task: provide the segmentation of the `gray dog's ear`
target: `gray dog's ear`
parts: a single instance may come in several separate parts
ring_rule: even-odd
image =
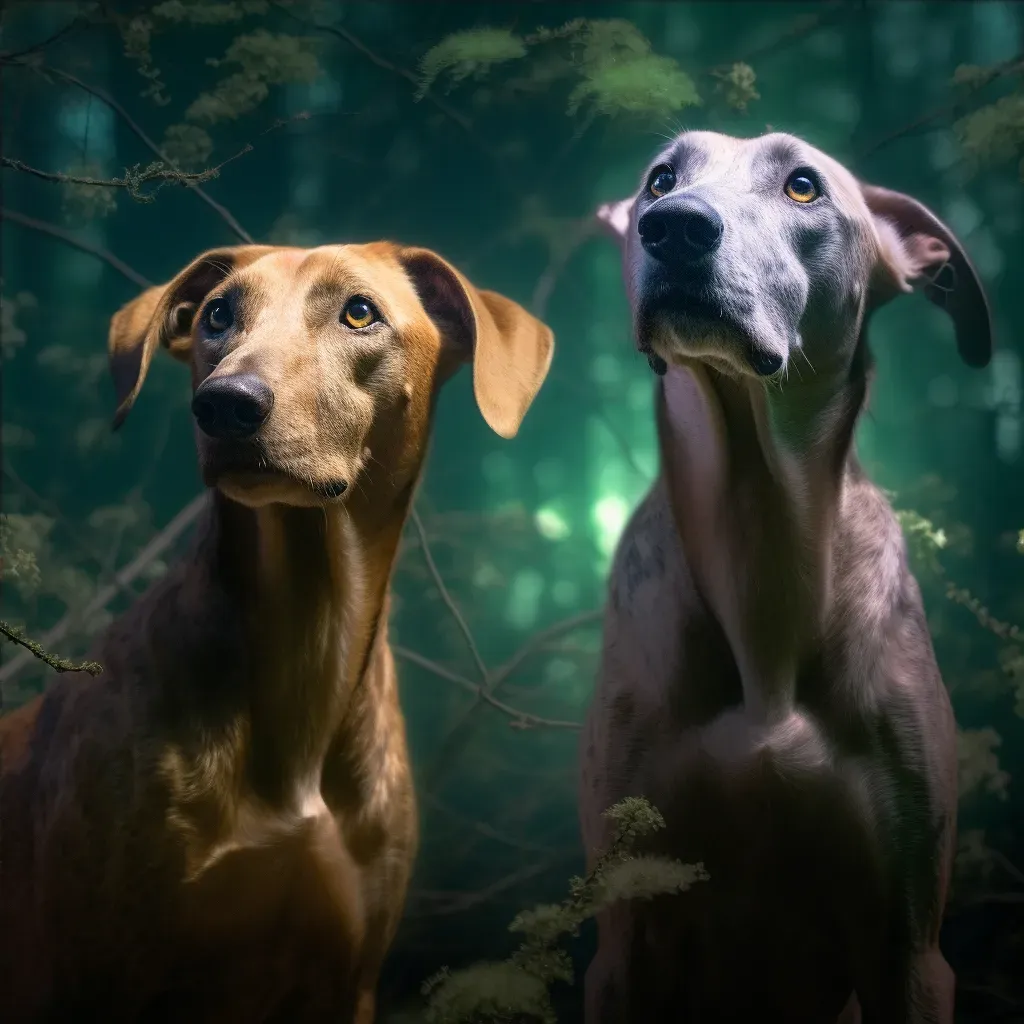
[[[971,367],[983,367],[990,362],[992,351],[992,325],[987,297],[977,272],[953,231],[923,204],[905,194],[862,183],[862,193],[869,209],[875,218],[881,248],[880,257],[872,283],[873,305],[880,305],[897,294],[920,290],[932,302],[947,312],[954,324],[958,350],[964,362]]]
[[[606,233],[618,242],[624,245],[631,220],[635,196],[615,202],[601,204],[595,214],[596,219]]]

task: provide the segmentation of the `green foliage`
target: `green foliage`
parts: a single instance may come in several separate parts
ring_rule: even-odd
[[[567,96],[567,112],[571,117],[585,111],[588,118],[626,114],[661,118],[702,102],[694,80],[670,57],[654,54],[650,42],[633,23],[620,19],[574,19],[559,28],[542,28],[523,38],[503,29],[484,28],[452,34],[430,49],[421,60],[419,98],[443,76],[447,76],[449,89],[469,78],[482,78],[499,65],[531,55],[532,73],[545,87],[564,77],[574,81]],[[737,73],[736,95],[754,99],[752,71],[746,85],[739,84],[742,76]],[[568,48],[568,57],[554,60],[545,49],[560,42]],[[516,82],[516,90],[530,91],[529,76]]]
[[[240,69],[222,79],[213,89],[198,96],[185,112],[188,121],[209,125],[228,120],[233,120],[250,113],[266,99],[271,85],[312,82],[320,73],[320,68],[311,47],[313,41],[287,34],[273,33],[261,29],[233,39],[222,60],[210,59],[206,62],[212,67],[235,66]]]
[[[269,4],[264,0],[237,0],[237,2],[213,2],[213,0],[194,0],[188,3],[181,0],[167,0],[152,8],[152,14],[167,21],[180,23],[192,26],[222,25],[235,22],[249,15],[260,15],[268,13]]]
[[[1014,90],[966,114],[957,121],[954,128],[967,161],[968,170],[973,173],[984,167],[1001,165],[1019,159],[1018,172],[1024,182],[1024,93],[1021,82],[1024,71],[1024,61],[1013,60],[986,67],[963,65],[957,68],[952,83],[968,95],[984,89],[997,80],[1008,78],[1016,79]]]
[[[723,69],[716,70],[713,74],[717,81],[716,89],[724,98],[729,107],[745,114],[750,103],[761,98],[756,88],[756,75],[754,70],[748,63],[736,62]]]
[[[443,969],[423,986],[428,999],[426,1019],[430,1024],[517,1024],[528,1021],[556,1024],[548,988],[555,982],[572,982],[572,961],[556,944],[564,936],[574,936],[585,921],[616,901],[685,892],[695,883],[709,878],[702,864],[686,865],[668,858],[635,853],[637,841],[665,826],[660,813],[641,797],[629,797],[604,812],[614,827],[612,841],[586,877],[570,880],[570,895],[559,905],[541,905],[518,914],[509,929],[525,936],[519,948],[503,962],[483,962],[455,972]]]
[[[913,510],[907,509],[897,509],[896,514],[908,546],[908,552],[915,565],[925,567],[930,573],[937,574],[941,572],[941,566],[937,557],[937,552],[945,548],[948,542],[944,530],[935,527],[931,521]]]
[[[482,28],[453,33],[429,50],[420,61],[420,83],[415,97],[420,100],[444,73],[448,75],[450,88],[469,78],[483,77],[494,65],[525,56],[527,52],[523,40],[506,30],[490,28]]]
[[[1007,799],[1007,788],[1010,781],[1010,775],[1000,767],[996,750],[1002,743],[1002,739],[992,727],[977,729],[962,729],[958,734],[959,794],[961,800],[979,791],[983,791],[1002,800]]]

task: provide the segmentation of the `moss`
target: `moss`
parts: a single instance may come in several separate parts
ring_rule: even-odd
[[[420,83],[415,97],[420,100],[443,74],[449,78],[449,88],[469,78],[480,78],[496,65],[525,56],[527,51],[523,41],[508,30],[491,28],[482,28],[453,33],[429,50],[420,61]]]
[[[583,112],[588,118],[626,114],[662,117],[702,102],[693,79],[672,58],[652,53],[650,41],[631,22],[620,19],[590,19],[576,18],[557,28],[540,28],[522,39],[505,29],[483,28],[452,34],[428,51],[421,60],[419,98],[443,75],[448,76],[450,88],[469,78],[482,78],[500,64],[530,56],[530,71],[516,79],[512,88],[518,93],[535,91],[532,85],[547,87],[564,75],[576,79],[568,95],[567,112],[571,117]],[[548,49],[559,43],[568,48],[568,59],[553,59]],[[749,99],[756,97],[751,84],[743,94]]]
[[[427,997],[426,1022],[436,1024],[556,1024],[549,989],[555,982],[572,983],[573,973],[570,957],[558,944],[563,937],[576,935],[584,922],[615,901],[630,899],[650,899],[657,895],[681,893],[709,877],[701,864],[689,865],[667,858],[635,853],[637,841],[665,826],[660,813],[641,797],[628,797],[605,812],[615,828],[612,840],[587,877],[570,879],[568,897],[559,904],[538,906],[516,915],[509,930],[525,936],[519,948],[503,962],[484,962],[453,972],[445,968],[425,983],[423,990]]]

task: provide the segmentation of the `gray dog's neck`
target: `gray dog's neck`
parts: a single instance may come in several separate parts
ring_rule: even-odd
[[[832,630],[834,554],[843,530],[843,489],[850,472],[853,431],[866,394],[866,376],[858,365],[837,379],[815,378],[779,389],[755,380],[729,378],[705,366],[670,369],[661,383],[658,418],[665,477],[679,533],[696,586],[728,638],[743,684],[745,706],[756,719],[775,720],[792,710],[800,668],[817,653],[823,636]]]

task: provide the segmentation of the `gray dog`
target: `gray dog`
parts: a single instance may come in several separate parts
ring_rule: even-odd
[[[937,945],[954,852],[957,790],[955,724],[898,524],[884,496],[864,477],[852,451],[853,430],[866,399],[871,367],[865,329],[869,313],[898,294],[919,290],[950,314],[964,362],[984,367],[992,354],[989,310],[979,279],[954,234],[931,211],[906,195],[860,183],[836,161],[790,135],[772,134],[749,140],[690,131],[681,135],[652,163],[637,197],[601,208],[599,216],[619,239],[638,346],[661,377],[656,397],[662,472],[625,530],[612,568],[600,680],[582,740],[581,815],[585,845],[592,859],[610,837],[602,811],[628,794],[646,795],[666,817],[656,848],[688,862],[703,861],[711,879],[680,896],[617,906],[599,918],[599,949],[586,980],[587,1024],[669,1024],[729,1022],[952,1024],[954,978]]]

